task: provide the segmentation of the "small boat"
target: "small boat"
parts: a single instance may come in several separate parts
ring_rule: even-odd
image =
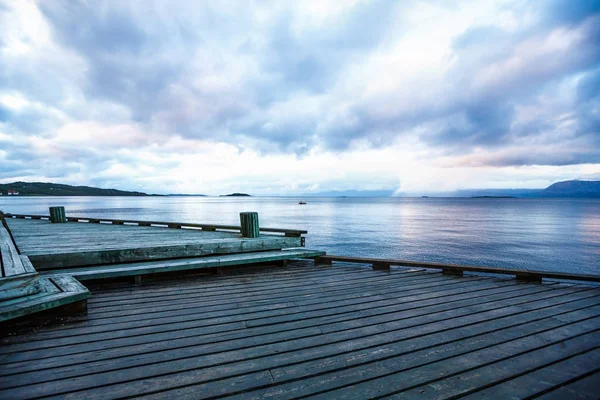
[[[302,205],[304,205],[308,203],[301,201],[297,204]]]

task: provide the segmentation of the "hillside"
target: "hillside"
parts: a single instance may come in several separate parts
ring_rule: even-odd
[[[149,196],[145,193],[132,191],[125,191],[114,189],[107,189],[85,186],[74,186],[54,183],[34,182],[16,182],[7,184],[0,184],[0,193],[7,196],[8,190],[18,191],[20,196]]]
[[[541,197],[600,197],[600,181],[590,181],[570,180],[555,183],[538,193],[537,195]]]

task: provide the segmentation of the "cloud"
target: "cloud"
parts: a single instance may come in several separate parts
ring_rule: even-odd
[[[337,1],[216,3],[142,1],[93,3],[52,0],[0,3],[0,135],[9,135],[13,140],[3,141],[2,178],[41,176],[153,189],[159,180],[146,177],[160,164],[167,174],[180,174],[182,164],[194,169],[187,154],[198,149],[206,158],[221,150],[235,158],[253,153],[253,162],[278,159],[302,169],[292,175],[301,176],[307,168],[305,162],[319,155],[341,160],[350,154],[372,164],[358,154],[388,154],[391,158],[412,154],[410,167],[427,163],[444,168],[507,168],[515,166],[574,166],[598,162],[600,142],[600,7],[594,2],[549,1],[401,2],[378,0]],[[391,159],[378,171],[384,184],[406,180],[407,170]],[[330,184],[347,178],[358,190],[365,181],[343,174],[325,181],[316,171],[305,187]],[[223,155],[205,164],[214,170],[226,168]],[[268,192],[267,178],[253,182]],[[349,171],[351,167],[336,162],[336,167]],[[239,175],[227,175],[222,179],[240,179]],[[20,158],[35,160],[26,165]]]

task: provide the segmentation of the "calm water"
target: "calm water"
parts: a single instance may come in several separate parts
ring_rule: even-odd
[[[5,196],[0,199],[0,209],[6,212],[48,214],[48,206],[65,205],[68,215],[96,217],[229,224],[239,225],[239,211],[259,211],[261,226],[291,228],[308,230],[307,247],[325,249],[329,254],[365,256],[531,269],[557,270],[581,273],[600,273],[600,200],[574,199],[502,199],[380,198],[307,198],[308,205],[298,205],[299,198],[271,198],[129,197],[18,197],[10,198]]]

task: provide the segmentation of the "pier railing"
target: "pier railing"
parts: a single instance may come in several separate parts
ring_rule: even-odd
[[[138,220],[118,219],[68,216],[65,219],[70,222],[104,223],[108,224],[121,225],[153,226],[179,229],[184,228],[199,229],[209,231],[236,231],[241,232],[241,226],[229,225],[204,224],[181,222],[144,221]],[[266,228],[260,227],[260,232],[282,234],[288,237],[300,237],[304,234],[308,234],[306,230],[300,230],[276,228]],[[30,219],[35,220],[49,220],[51,216],[43,215],[19,214],[4,213],[4,218]]]
[[[536,270],[524,270],[504,268],[462,265],[401,260],[355,257],[328,255],[319,257],[316,261],[320,264],[330,265],[333,261],[368,264],[372,265],[373,269],[382,270],[389,270],[391,265],[442,270],[443,273],[454,275],[463,275],[464,272],[473,272],[508,275],[514,275],[518,280],[525,281],[533,281],[541,282],[542,278],[566,280],[596,282],[600,282],[600,275],[576,274],[550,271]]]

